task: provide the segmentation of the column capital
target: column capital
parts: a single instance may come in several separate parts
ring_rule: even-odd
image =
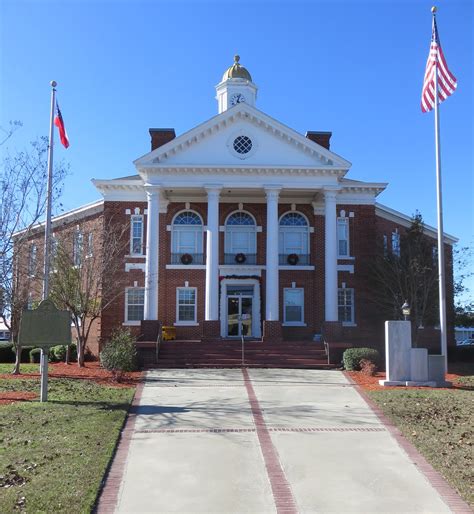
[[[145,183],[144,186],[145,191],[148,196],[156,195],[159,194],[162,189],[162,186],[158,184],[155,184]]]
[[[268,201],[269,200],[278,200],[281,189],[282,191],[282,186],[278,185],[271,185],[265,186],[264,184],[264,190]]]
[[[208,198],[219,198],[221,190],[222,190],[223,186],[218,184],[207,184],[203,186],[207,194]]]
[[[338,188],[324,188],[323,193],[324,193],[324,197],[326,201],[329,200],[335,200],[340,189]]]

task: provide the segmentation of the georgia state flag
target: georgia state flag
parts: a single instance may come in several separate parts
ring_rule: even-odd
[[[54,120],[54,123],[58,128],[61,142],[64,147],[67,148],[69,147],[69,141],[62,116],[62,115],[57,102],[56,103],[56,109],[57,111],[56,116]]]

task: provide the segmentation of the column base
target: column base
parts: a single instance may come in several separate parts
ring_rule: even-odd
[[[221,324],[219,320],[203,320],[202,323],[202,341],[210,341],[222,338],[220,337],[220,326]]]
[[[265,342],[281,342],[283,339],[282,329],[282,325],[280,321],[273,321],[263,320],[263,335],[262,340]]]
[[[338,321],[326,321],[322,323],[322,332],[324,341],[329,342],[342,342],[344,338],[344,331],[343,327],[342,322]]]

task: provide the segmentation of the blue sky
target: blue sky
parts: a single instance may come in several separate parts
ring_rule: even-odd
[[[48,134],[50,79],[58,81],[58,98],[72,146],[67,151],[56,144],[55,158],[69,161],[72,173],[67,180],[63,202],[66,210],[99,198],[89,179],[123,176],[134,173],[132,161],[149,150],[149,127],[174,127],[178,135],[218,113],[214,87],[237,52],[259,88],[257,107],[298,131],[329,130],[333,132],[331,149],[353,163],[348,179],[390,182],[378,201],[410,215],[419,209],[428,224],[436,224],[436,205],[433,114],[420,113],[420,94],[431,33],[430,0],[395,1],[224,1],[92,1],[1,0],[0,5],[1,54],[0,99],[0,125],[5,126],[9,120],[22,120],[23,126],[10,143],[10,147],[22,148],[38,136]],[[458,91],[441,106],[442,153],[445,229],[466,244],[473,239],[473,26],[472,1],[444,0],[437,2],[440,37],[448,64],[458,80]]]

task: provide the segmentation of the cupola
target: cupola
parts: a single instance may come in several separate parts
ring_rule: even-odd
[[[240,55],[234,55],[234,62],[224,73],[221,81],[216,87],[218,106],[219,113],[235,106],[240,103],[246,103],[252,106],[255,105],[257,91],[257,87],[253,82],[249,72],[245,67],[240,64]]]

